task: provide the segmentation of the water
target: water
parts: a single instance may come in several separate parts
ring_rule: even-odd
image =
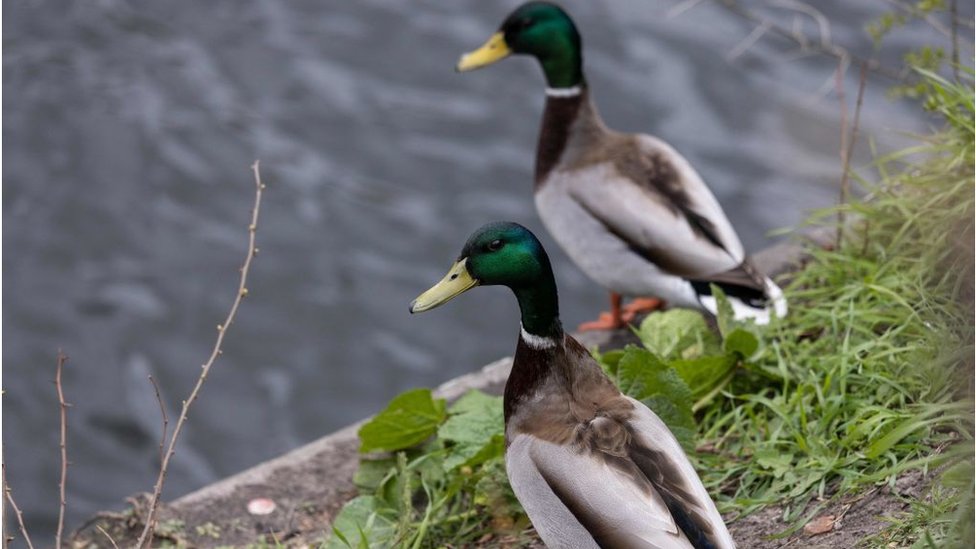
[[[5,455],[9,480],[36,539],[51,539],[57,513],[57,406],[52,382],[57,348],[71,355],[64,381],[69,401],[69,528],[99,509],[119,508],[125,496],[150,489],[158,464],[159,411],[146,375],[158,378],[171,418],[195,379],[235,292],[252,198],[251,161],[260,157],[267,188],[248,297],[181,441],[164,493],[170,499],[301,445],[375,411],[400,390],[439,383],[512,351],[517,326],[515,303],[502,289],[481,290],[434,313],[411,318],[406,305],[445,272],[471,230],[490,219],[517,220],[538,231],[553,256],[567,325],[589,320],[606,302],[606,295],[574,268],[541,229],[529,196],[533,149],[543,101],[541,76],[535,64],[522,58],[464,76],[451,70],[459,54],[481,44],[513,4],[348,2],[160,2],[15,0],[4,5],[4,283]],[[717,194],[749,250],[768,245],[767,231],[799,222],[808,209],[829,203],[836,195],[839,108],[831,91],[835,59],[819,57],[792,58],[785,42],[766,38],[732,62],[724,57],[753,27],[707,2],[675,18],[666,18],[669,1],[569,2],[584,32],[589,81],[610,126],[662,135],[693,161]],[[925,123],[911,106],[882,98],[888,81],[871,77],[861,123],[866,135],[889,129],[918,129]],[[860,28],[886,4],[827,2],[835,39],[870,54],[870,43]],[[886,62],[931,36],[918,30],[893,36]],[[888,134],[877,137],[880,149],[898,144]],[[852,70],[845,83],[851,98],[858,84]]]

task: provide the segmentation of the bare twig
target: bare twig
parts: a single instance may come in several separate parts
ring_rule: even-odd
[[[792,28],[781,25],[764,16],[744,7],[736,0],[713,0],[718,4],[737,16],[762,26],[764,34],[773,34],[794,42],[802,52],[813,52],[859,63],[874,72],[895,80],[903,80],[907,73],[882,66],[877,60],[866,59],[853,54],[847,49],[832,42],[829,23],[820,12],[808,4],[794,0],[778,0],[773,3],[778,7],[788,9],[804,14],[814,20],[818,26],[819,40],[815,43],[811,43],[807,36],[801,32],[802,27],[794,18]]]
[[[33,545],[25,525],[22,514],[13,497],[11,488],[9,486],[6,480],[5,467],[5,461],[0,467],[2,470],[4,494],[8,502],[16,517],[20,531],[29,549],[33,549]]]
[[[66,412],[68,405],[65,400],[63,391],[62,378],[63,369],[68,357],[59,349],[57,355],[57,361],[55,381],[60,411],[60,443],[61,465],[59,489],[59,506],[58,521],[55,539],[55,549],[61,549],[66,505],[66,485],[68,461],[66,446],[67,437]]]
[[[260,179],[259,164],[256,160],[252,167],[256,188],[251,220],[248,228],[249,236],[247,253],[240,271],[240,280],[236,297],[223,324],[217,326],[218,334],[212,351],[208,359],[202,366],[202,370],[188,398],[183,401],[181,412],[176,423],[165,454],[162,459],[159,472],[149,506],[149,511],[146,517],[144,528],[136,544],[138,548],[149,547],[155,527],[155,519],[170,459],[174,456],[176,443],[188,416],[189,409],[199,394],[217,357],[222,353],[221,347],[228,328],[233,322],[241,302],[248,293],[246,282],[252,260],[256,254],[255,238],[262,195],[265,186]]]
[[[666,15],[667,18],[671,18],[676,17],[697,6],[704,0],[684,0],[669,9]]]
[[[156,399],[160,409],[163,426],[162,433],[159,444],[159,457],[161,463],[164,456],[164,445],[167,438],[168,426],[169,421],[165,406],[160,393],[158,385],[152,375],[149,375],[148,378],[154,389]]]
[[[119,547],[115,541],[109,533],[100,525],[96,525],[96,529],[102,533],[109,541],[114,549],[119,549]]]
[[[844,78],[846,70],[842,59],[839,63],[835,76],[835,85],[840,107],[840,148],[839,152],[842,168],[840,191],[839,206],[837,215],[838,219],[835,241],[835,247],[840,248],[845,221],[843,206],[846,204],[846,192],[845,188],[849,165],[848,128],[848,113],[844,83]]]
[[[950,4],[951,24],[951,50],[952,68],[954,80],[957,84],[960,81],[959,76],[960,56],[959,52],[958,29],[958,11],[957,0],[951,0]]]
[[[859,121],[864,92],[866,86],[867,68],[861,64],[859,84],[852,129],[850,133],[850,137],[842,140],[846,147],[841,154],[843,164],[840,191],[840,207],[838,211],[839,219],[837,237],[837,247],[840,248],[844,226],[844,207],[847,203],[849,195],[850,164],[859,129]],[[846,120],[843,119],[846,115],[846,104],[842,109],[842,130],[846,135]]]
[[[726,54],[726,58],[729,62],[734,60],[754,45],[769,29],[769,21],[764,21],[757,26],[752,32]]]
[[[8,505],[0,505],[0,536],[2,536],[2,545],[3,549],[7,549],[13,538],[9,533],[6,527],[7,525],[7,517]],[[7,487],[5,469],[5,462],[2,456],[2,446],[0,446],[0,465],[3,465],[0,469],[0,483],[2,483],[1,489],[6,493]]]
[[[795,11],[806,15],[812,19],[817,25],[820,39],[820,46],[825,50],[831,50],[835,47],[832,40],[830,22],[821,12],[812,6],[803,2],[796,0],[770,0],[770,4],[774,6]]]
[[[916,6],[899,0],[884,0],[888,3],[916,18],[922,19],[932,27],[935,31],[947,36],[952,32],[944,26],[941,22],[930,14],[920,9]],[[950,12],[953,20],[957,17],[954,12]]]

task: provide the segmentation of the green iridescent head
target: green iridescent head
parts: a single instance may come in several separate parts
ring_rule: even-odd
[[[506,18],[497,32],[479,49],[464,55],[458,63],[457,70],[467,71],[492,64],[512,54],[532,55],[538,59],[544,71],[549,87],[561,88],[579,85],[584,81],[582,70],[581,38],[572,20],[566,12],[557,5],[546,2],[528,2],[515,10]]]
[[[441,281],[414,300],[409,308],[412,313],[427,311],[445,303],[477,285],[502,285],[511,288],[517,297],[522,313],[523,327],[531,333],[543,335],[559,330],[557,297],[555,283],[549,258],[542,245],[533,233],[523,226],[513,222],[495,222],[483,226],[471,235],[465,244],[458,259]]]

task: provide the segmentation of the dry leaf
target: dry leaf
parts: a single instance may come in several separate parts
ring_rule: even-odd
[[[816,518],[804,526],[804,533],[811,536],[827,533],[834,529],[835,523],[835,516],[831,515],[825,515]]]

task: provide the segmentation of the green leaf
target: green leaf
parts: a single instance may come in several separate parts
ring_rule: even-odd
[[[718,340],[701,314],[695,311],[680,309],[666,311],[648,315],[641,324],[638,334],[645,347],[652,352],[665,359],[676,358],[693,358],[719,351]]]
[[[507,474],[504,459],[498,458],[486,462],[482,465],[481,476],[474,488],[474,495],[472,501],[477,505],[489,509],[492,516],[497,517],[505,515],[510,516],[524,514],[520,505],[511,488]]]
[[[886,452],[903,439],[907,437],[914,432],[926,427],[940,419],[924,419],[931,413],[922,413],[916,416],[911,417],[903,421],[869,446],[864,455],[869,459],[876,459]]]
[[[654,354],[646,350],[635,347],[628,347],[619,362],[618,366],[616,383],[621,392],[639,400],[658,392],[659,388],[654,386],[658,381],[659,373],[668,367]]]
[[[953,465],[944,471],[941,476],[941,481],[943,485],[947,487],[961,490],[965,490],[972,486],[974,479],[974,464],[972,460],[963,460]]]
[[[395,397],[385,409],[362,427],[358,434],[361,440],[360,452],[382,451],[393,451],[412,447],[424,441],[434,433],[446,417],[446,408],[444,399],[433,399],[430,389],[413,389]]]
[[[486,461],[504,456],[505,448],[505,440],[503,434],[497,434],[492,436],[488,439],[479,443],[469,444],[459,444],[453,448],[451,453],[444,461],[444,466],[446,472],[462,466],[472,466],[480,464]]]
[[[742,328],[734,328],[724,339],[723,345],[726,352],[738,354],[743,359],[747,359],[753,356],[759,347],[759,342],[756,336],[747,330]]]
[[[622,392],[648,405],[671,429],[684,448],[694,449],[693,437],[695,430],[695,424],[691,408],[693,401],[692,391],[674,368],[668,366],[652,353],[644,349],[633,347],[627,349],[619,361],[617,383]]]
[[[736,361],[733,356],[725,355],[707,356],[691,360],[680,360],[672,362],[671,365],[690,389],[693,397],[696,400],[707,394],[722,382],[731,370],[735,367]]]
[[[354,475],[353,479],[354,483],[361,492],[372,492],[379,488],[382,483],[395,467],[397,462],[392,458],[384,458],[382,459],[364,459],[360,461],[359,467]]]
[[[600,364],[606,374],[612,378],[615,378],[617,374],[617,369],[620,360],[624,354],[625,350],[623,349],[615,349],[602,354],[598,353],[594,353],[594,357]]]
[[[451,470],[465,464],[470,465],[504,454],[504,426],[502,397],[492,396],[472,389],[451,406],[449,417],[438,431],[438,436],[449,445],[450,452],[444,463],[445,470]]]
[[[695,440],[696,428],[695,420],[691,411],[691,401],[679,402],[670,395],[658,394],[640,400],[647,406],[665,423],[686,452],[693,452],[696,446]]]
[[[710,285],[712,293],[716,300],[717,310],[716,318],[720,333],[724,336],[731,333],[735,326],[734,314],[733,309],[726,296],[723,290],[715,284]]]
[[[765,469],[772,471],[774,477],[779,478],[792,469],[793,465],[793,456],[789,453],[770,448],[765,448],[756,452],[754,458],[759,466]]]
[[[395,516],[390,509],[385,508],[377,497],[367,495],[357,497],[346,503],[333,523],[333,534],[323,546],[327,549],[336,549],[350,547],[367,547],[372,549],[379,548],[392,547],[396,524]]]

